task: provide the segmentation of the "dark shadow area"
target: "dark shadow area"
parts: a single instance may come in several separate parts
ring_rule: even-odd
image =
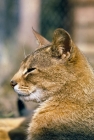
[[[26,140],[28,135],[27,132],[27,128],[28,130],[29,123],[31,119],[31,117],[27,117],[29,118],[25,118],[27,119],[21,123],[18,127],[10,131],[9,132],[8,134],[11,140]]]

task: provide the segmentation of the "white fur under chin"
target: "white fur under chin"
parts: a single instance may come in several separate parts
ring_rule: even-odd
[[[21,100],[30,101],[34,101],[39,103],[39,101],[40,103],[43,95],[42,92],[43,92],[42,89],[38,88],[34,88],[32,92],[31,90],[29,94],[28,94],[19,89],[19,87],[17,84],[14,88],[15,92],[17,92],[19,96],[19,97]]]
[[[34,91],[34,92],[30,94],[29,99],[30,97],[30,100],[38,102],[41,102],[42,94],[42,90],[38,88]],[[26,98],[26,100],[27,100],[27,99]]]

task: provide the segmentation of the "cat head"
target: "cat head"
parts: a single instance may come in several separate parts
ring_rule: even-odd
[[[38,41],[39,47],[36,51],[27,56],[22,62],[20,68],[16,74],[14,76],[11,81],[11,84],[14,89],[18,94],[20,97],[28,101],[29,100],[35,101],[38,102],[44,101],[49,98],[55,95],[56,94],[62,94],[62,90],[65,84],[70,83],[68,82],[76,81],[76,68],[80,66],[81,68],[82,64],[82,61],[84,58],[77,47],[74,44],[68,32],[63,29],[56,29],[54,33],[52,42],[50,42],[34,30],[33,31],[37,41]],[[80,63],[81,61],[81,65]]]

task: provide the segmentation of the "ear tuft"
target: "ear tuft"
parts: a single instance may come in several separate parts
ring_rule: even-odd
[[[57,29],[56,29],[54,33],[52,45],[52,52],[54,57],[67,58],[69,58],[71,49],[71,43],[72,41],[70,36],[68,32],[67,32],[63,29],[59,29],[61,28]]]
[[[37,32],[32,28],[34,34],[38,45],[40,46],[38,47],[43,47],[48,45],[51,44],[51,43]]]

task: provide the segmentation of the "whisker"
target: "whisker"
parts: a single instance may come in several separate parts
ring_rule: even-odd
[[[24,57],[26,58],[25,46],[26,45],[23,45]],[[25,43],[24,42],[24,44],[25,44]]]

